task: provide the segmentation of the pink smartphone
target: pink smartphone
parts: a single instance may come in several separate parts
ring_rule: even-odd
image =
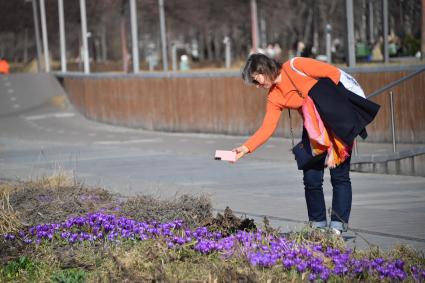
[[[234,162],[236,161],[236,152],[223,150],[216,150],[215,155],[215,160],[229,161]]]

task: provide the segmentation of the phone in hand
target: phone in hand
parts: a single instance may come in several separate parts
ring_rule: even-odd
[[[236,152],[224,150],[216,150],[215,155],[215,160],[220,160],[225,161],[236,162]]]

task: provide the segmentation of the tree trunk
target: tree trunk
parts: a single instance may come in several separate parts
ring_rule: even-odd
[[[318,5],[314,5],[313,10],[313,26],[312,24],[313,32],[313,46],[315,49],[316,54],[319,54],[319,33],[320,23],[319,10],[317,6]]]
[[[120,31],[121,35],[121,40],[122,54],[123,68],[123,72],[127,73],[128,71],[128,51],[127,47],[126,34],[125,17],[123,16],[121,16],[120,27],[121,27]]]
[[[197,37],[198,41],[199,61],[203,61],[205,60],[205,37],[203,32],[199,32]]]
[[[361,18],[360,33],[359,31],[360,37],[360,41],[365,42],[367,41],[367,13],[368,9],[367,5],[366,0],[362,0],[361,5]]]
[[[232,41],[233,44],[232,45],[234,57],[236,60],[236,58],[240,58],[242,52],[241,51],[241,46],[238,29],[236,26],[233,26],[232,29],[232,33],[231,38],[233,39],[237,39]]]
[[[24,64],[28,62],[28,30],[29,29],[25,28],[24,35],[23,52],[23,62]]]
[[[222,38],[221,33],[222,32],[218,31],[214,33],[213,43],[214,45],[214,60],[219,61],[221,60],[222,56],[221,57],[222,43]]]
[[[105,24],[104,24],[101,26],[100,33],[101,57],[102,62],[106,62],[107,60],[107,48],[106,35],[106,31]]]
[[[0,42],[0,58],[4,58],[5,56],[5,42],[6,41],[2,40]]]
[[[304,32],[303,37],[303,41],[305,44],[309,43],[310,36],[312,24],[313,24],[313,11],[311,5],[308,10],[308,16],[306,21],[305,24]]]
[[[213,59],[212,40],[211,33],[208,32],[206,36],[206,58],[209,62],[210,61]]]

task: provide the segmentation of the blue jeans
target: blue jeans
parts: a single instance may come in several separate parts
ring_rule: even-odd
[[[341,231],[346,231],[350,215],[352,200],[352,189],[349,175],[350,165],[350,157],[341,164],[335,168],[330,169],[331,181],[333,191],[331,217],[330,227],[335,228]],[[318,166],[303,171],[303,180],[305,188],[305,195],[307,206],[309,221],[315,226],[321,228],[327,226],[326,209],[325,201],[323,191],[323,182],[324,170],[323,165],[318,164]]]

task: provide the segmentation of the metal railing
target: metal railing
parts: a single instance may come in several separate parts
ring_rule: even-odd
[[[369,99],[378,95],[397,86],[414,77],[425,71],[425,66],[422,66],[408,75],[388,84],[381,88],[375,91],[371,94],[365,98]],[[396,136],[395,134],[396,130],[395,121],[394,108],[393,91],[389,91],[388,96],[389,94],[390,113],[390,117],[391,131],[393,151],[394,153],[397,151],[396,140]],[[357,141],[355,141],[354,153],[357,157],[358,154]]]
[[[425,71],[425,66],[422,66],[417,70],[404,77],[397,80],[377,90],[371,94],[367,96],[367,99],[369,99],[375,96],[404,82],[408,80]]]

